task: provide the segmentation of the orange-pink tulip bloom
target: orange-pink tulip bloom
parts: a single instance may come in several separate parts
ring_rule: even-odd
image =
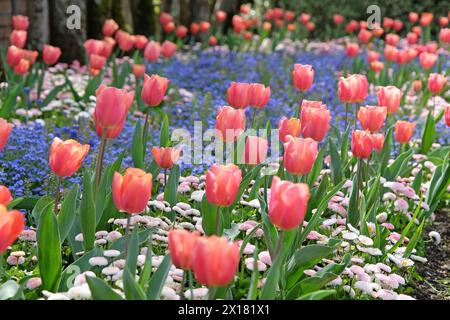
[[[208,202],[218,206],[228,207],[235,201],[242,178],[242,171],[234,164],[223,165],[213,164],[207,173],[206,178],[206,195]]]
[[[368,93],[368,82],[366,76],[359,74],[352,74],[346,78],[342,77],[340,78],[338,86],[338,94],[341,100],[345,103],[354,103],[361,102],[365,100]]]
[[[152,152],[154,159],[156,163],[159,167],[164,169],[168,169],[172,168],[175,163],[179,160],[181,154],[181,150],[176,148],[170,147],[153,147]]]
[[[379,106],[383,106],[387,108],[387,114],[391,114],[395,113],[398,109],[400,105],[402,95],[401,90],[394,86],[386,86],[384,87],[379,87],[377,91],[378,100],[378,104]]]
[[[387,107],[371,106],[360,106],[358,113],[358,118],[360,122],[363,129],[368,130],[373,133],[380,131],[383,126],[385,120],[387,116]]]
[[[191,259],[193,249],[197,241],[200,237],[200,233],[196,231],[192,232],[182,229],[172,229],[168,234],[168,238],[169,248],[173,264],[178,268],[185,270],[189,270],[192,264]]]
[[[145,75],[144,82],[141,93],[141,97],[143,101],[146,105],[154,107],[155,106],[159,106],[162,102],[165,96],[168,87],[169,81],[167,78],[161,77],[157,75],[153,75],[151,76]]]
[[[3,254],[16,240],[20,234],[24,230],[25,224],[24,216],[19,210],[8,211],[6,207],[0,204],[0,254]]]
[[[245,111],[242,109],[235,109],[229,106],[225,106],[218,109],[216,119],[216,132],[220,140],[229,142],[236,141],[239,136],[244,132],[245,128]]]
[[[402,144],[405,144],[409,142],[412,137],[416,124],[415,123],[411,123],[407,121],[397,121],[395,125],[395,137],[396,141]]]
[[[77,172],[86,156],[90,148],[88,144],[83,145],[75,140],[71,139],[64,141],[55,136],[50,149],[49,164],[52,171],[57,175],[61,177],[66,177],[71,176]]]
[[[329,129],[331,117],[330,112],[324,104],[319,107],[301,107],[301,124],[302,136],[305,138],[311,138],[318,142],[322,141],[325,137]]]
[[[293,82],[295,87],[300,91],[304,92],[309,90],[312,85],[314,78],[314,70],[312,66],[310,65],[295,64],[294,66],[293,75]]]
[[[285,167],[288,172],[294,175],[305,175],[309,173],[314,163],[318,153],[318,143],[309,137],[305,139],[301,138],[288,137],[288,141],[285,143],[284,162]]]
[[[357,158],[369,158],[374,148],[374,144],[373,141],[372,136],[369,131],[355,130],[352,132],[352,136],[351,147],[353,156]]]

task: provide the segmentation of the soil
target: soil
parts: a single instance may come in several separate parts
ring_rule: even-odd
[[[416,272],[422,277],[422,281],[417,281],[414,295],[417,299],[426,300],[450,300],[450,211],[444,210],[435,214],[435,220],[431,226],[429,226],[424,234],[425,246],[425,251],[428,262],[424,263],[416,263]],[[439,233],[441,237],[441,242],[437,245],[433,242],[429,240],[428,232],[435,231]]]

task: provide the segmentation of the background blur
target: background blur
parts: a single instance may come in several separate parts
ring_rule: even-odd
[[[151,36],[160,35],[159,14],[164,11],[171,13],[177,25],[181,24],[187,26],[191,23],[210,20],[216,10],[225,10],[228,14],[228,20],[227,27],[229,27],[233,14],[238,13],[241,4],[247,3],[252,5],[252,14],[260,16],[267,8],[276,6],[292,10],[298,13],[303,12],[311,14],[312,20],[316,25],[316,29],[308,36],[316,38],[324,38],[327,30],[333,28],[332,15],[338,12],[345,17],[347,21],[351,19],[363,20],[367,18],[366,10],[369,5],[377,4],[381,9],[382,17],[399,18],[405,20],[409,12],[433,12],[436,16],[445,15],[450,9],[450,0],[423,0],[419,1],[409,0],[383,1],[367,0],[221,0],[0,0],[0,45],[6,48],[11,27],[11,17],[14,13],[30,16],[29,43],[31,48],[40,48],[43,44],[48,43],[61,47],[63,54],[62,60],[69,61],[83,56],[83,43],[88,38],[102,38],[101,29],[105,18],[112,18],[119,24],[122,29],[131,33]],[[70,5],[77,5],[82,10],[81,30],[69,30],[66,26],[66,20],[69,15],[65,12]]]

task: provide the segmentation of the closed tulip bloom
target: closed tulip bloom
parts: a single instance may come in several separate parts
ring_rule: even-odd
[[[414,92],[418,93],[418,92],[422,91],[422,81],[420,80],[414,80],[413,83],[413,88]]]
[[[343,23],[344,21],[344,17],[342,15],[338,14],[334,14],[333,17],[333,22],[337,25],[339,25]]]
[[[84,44],[85,49],[87,54],[87,56],[89,56],[93,54],[100,55],[103,53],[104,47],[105,46],[104,41],[92,39],[88,39]]]
[[[33,50],[23,50],[24,54],[24,55],[23,59],[27,60],[29,62],[30,66],[34,64],[36,61],[39,54],[37,51]]]
[[[28,30],[29,24],[29,20],[27,16],[19,15],[14,15],[12,18],[12,22],[13,30],[24,30],[24,31]]]
[[[358,55],[359,51],[359,47],[357,43],[348,43],[346,46],[346,55],[349,57],[354,57]]]
[[[287,181],[282,181],[276,176],[274,176],[271,187],[269,205],[269,213],[268,215],[270,220],[274,225],[283,230],[289,230],[300,226],[303,222],[307,209],[307,205],[310,197],[310,193],[308,185],[301,183],[294,183]]]
[[[358,113],[358,118],[360,122],[363,129],[372,132],[372,133],[380,131],[383,125],[387,115],[387,107],[371,106],[364,106],[366,107],[360,106]]]
[[[159,57],[161,52],[161,48],[159,43],[154,41],[150,41],[146,46],[145,50],[144,51],[144,56],[149,62],[153,62],[157,60]]]
[[[177,45],[171,41],[165,40],[161,46],[161,54],[166,58],[171,58],[175,53],[177,49]]]
[[[125,89],[120,89],[112,87],[107,87],[104,84],[97,89],[96,94],[97,97],[95,110],[93,116],[95,125],[107,130],[116,129],[122,126],[122,128],[134,98],[134,93],[132,92],[128,93]]]
[[[431,24],[434,18],[434,17],[433,13],[427,12],[423,12],[421,15],[420,20],[420,24],[423,26],[427,26]]]
[[[99,70],[103,69],[104,66],[106,62],[106,58],[100,55],[92,54],[89,58],[89,67],[92,69]]]
[[[370,66],[373,71],[377,73],[381,71],[384,67],[384,63],[379,61],[374,61],[370,63]]]
[[[192,232],[182,229],[171,229],[168,234],[168,240],[169,248],[173,264],[178,268],[185,270],[189,270],[191,267],[191,257],[193,248],[197,241],[200,237],[200,233],[196,231]]]
[[[177,38],[182,39],[186,37],[188,31],[187,27],[181,25],[176,28],[176,30],[175,34]]]
[[[192,35],[196,35],[200,30],[200,25],[197,23],[193,22],[190,26],[190,32]]]
[[[447,105],[445,108],[444,115],[445,122],[450,128],[450,105]]]
[[[357,158],[369,158],[373,150],[374,146],[372,137],[369,131],[355,130],[352,132],[352,136],[351,147],[353,156]]]
[[[157,75],[153,75],[151,76],[145,75],[144,82],[141,94],[141,97],[144,103],[149,106],[159,106],[162,102],[166,93],[168,87],[169,81],[167,78],[161,77]]]
[[[401,65],[401,64],[405,64],[409,62],[410,62],[409,55],[407,50],[399,50],[397,53],[396,62]]]
[[[115,36],[119,46],[122,51],[127,52],[133,49],[135,40],[135,37],[124,31],[120,30],[118,30]]]
[[[432,68],[435,64],[437,60],[437,55],[432,53],[422,52],[419,57],[419,61],[423,69],[428,69]]]
[[[3,254],[16,240],[20,234],[24,229],[25,225],[24,216],[21,212],[16,210],[10,211],[4,205],[0,204],[0,254]]]
[[[380,57],[380,55],[377,51],[369,50],[367,53],[368,62],[370,63],[374,61],[378,61]]]
[[[216,18],[218,22],[223,22],[225,21],[227,17],[227,13],[226,12],[222,10],[218,10],[217,12],[216,10]]]
[[[145,65],[141,64],[134,64],[132,70],[133,74],[138,78],[142,78],[145,73],[146,67],[145,69]]]
[[[111,140],[117,138],[122,131],[125,125],[126,120],[125,118],[122,122],[118,123],[115,127],[111,127],[107,128],[105,135],[105,138]],[[97,135],[100,139],[103,135],[104,131],[105,131],[103,127],[98,123],[94,123]],[[94,121],[95,122],[95,118],[94,117]]]
[[[11,195],[10,191],[6,186],[2,185],[0,185],[0,205],[7,206],[13,199]]]
[[[420,26],[413,26],[415,27],[411,27],[413,28],[411,29],[413,33],[418,34],[416,35],[420,36],[422,32],[422,30]]]
[[[221,287],[230,283],[233,279],[238,269],[239,263],[239,247],[237,243],[230,243],[227,239],[214,236],[209,237],[200,237],[196,242],[192,250],[191,259],[191,267],[194,273],[196,280],[201,284],[210,287]]]
[[[442,43],[446,43],[446,44],[450,43],[450,28],[442,28],[439,33],[439,38]]]
[[[200,30],[203,34],[204,33],[210,30],[211,24],[207,21],[202,21],[200,24]]]
[[[389,29],[393,27],[394,21],[394,20],[388,17],[385,17],[383,20],[383,27],[387,29]]]
[[[102,28],[102,32],[105,37],[110,37],[119,29],[119,25],[112,19],[106,19],[104,23]]]
[[[172,22],[168,22],[170,23],[165,24],[163,27],[164,32],[169,34],[170,33],[174,31],[175,29],[175,24]]]
[[[412,32],[409,32],[407,35],[407,41],[409,45],[412,45],[417,43],[418,39],[418,35]]]
[[[173,18],[170,14],[166,12],[162,12],[160,15],[160,24],[164,26],[165,25],[173,21]]]
[[[418,21],[419,17],[419,15],[415,12],[410,12],[408,17],[409,21],[409,22],[414,23],[416,23]]]
[[[396,19],[395,21],[394,19],[393,29],[398,32],[402,30],[403,28],[403,22],[400,20]]]
[[[227,90],[227,99],[230,106],[237,108],[246,108],[249,104],[248,93],[250,86],[248,83],[231,82],[230,86]]]
[[[294,67],[293,73],[293,78],[294,86],[300,91],[304,92],[309,90],[312,85],[314,78],[314,70],[312,66],[310,65],[295,64]]]
[[[279,138],[282,143],[288,142],[289,140],[288,136],[291,136],[295,138],[299,136],[301,131],[301,123],[300,119],[296,118],[291,118],[289,119],[285,117],[283,117],[280,121],[278,126],[278,130]]]
[[[27,37],[27,31],[21,30],[13,30],[10,35],[10,39],[11,45],[15,46],[22,49],[24,48],[26,43]]]
[[[386,45],[384,51],[384,53],[386,60],[391,61],[396,61],[398,52],[398,49],[395,47],[390,45]]]
[[[119,211],[131,214],[137,214],[144,211],[151,196],[152,186],[152,174],[144,172],[143,170],[135,168],[128,168],[123,176],[118,172],[114,173],[112,185],[112,192],[114,204]]]
[[[444,17],[439,17],[439,25],[442,27],[446,27],[449,23],[449,18],[447,17],[442,16]]]
[[[400,40],[400,38],[397,34],[389,33],[388,35],[387,33],[385,40],[387,45],[396,46],[397,46]]]
[[[443,89],[447,81],[446,77],[443,75],[435,73],[433,73],[429,75],[428,82],[428,89],[435,95],[439,94]]]
[[[5,119],[1,118],[0,119],[0,150],[1,152],[4,148],[9,138],[13,125],[7,122]]]
[[[214,36],[210,36],[208,40],[208,44],[211,46],[216,46],[218,42],[216,37]]]
[[[6,60],[8,64],[12,67],[16,66],[20,61],[24,58],[25,54],[24,50],[21,49],[15,46],[9,46],[7,50],[6,56]]]
[[[372,32],[371,32],[366,29],[361,29],[358,35],[358,40],[362,43],[364,44],[369,43],[372,37]]]
[[[378,104],[379,106],[383,106],[387,108],[387,114],[391,114],[395,113],[398,109],[400,105],[402,95],[401,90],[394,86],[386,86],[384,87],[379,87],[377,92],[378,100]]]
[[[395,125],[395,137],[396,141],[402,144],[409,142],[412,137],[414,130],[416,124],[405,121],[397,121]]]
[[[135,35],[134,42],[134,44],[137,49],[141,49],[145,48],[147,44],[149,41],[147,37],[143,35]]]
[[[43,54],[43,60],[46,65],[51,65],[55,64],[58,60],[61,54],[61,50],[60,48],[48,45],[44,45]]]
[[[383,148],[384,144],[384,142],[385,138],[383,134],[379,133],[374,133],[373,135],[372,133],[372,138],[374,149],[375,149],[379,152],[381,152]]]
[[[322,141],[326,135],[329,129],[331,116],[329,111],[324,104],[324,107],[314,108],[316,107],[302,107],[301,112],[301,124],[302,136],[305,138],[311,138],[318,142]]]
[[[164,169],[168,169],[172,168],[175,163],[179,160],[181,152],[181,151],[182,150],[171,147],[153,147],[152,149],[152,153],[155,161],[159,167]]]
[[[246,164],[255,165],[259,164],[265,161],[267,156],[268,148],[268,140],[261,137],[253,136],[248,136],[246,141],[245,148],[244,161]]]
[[[21,59],[18,64],[14,66],[14,72],[19,75],[24,75],[28,73],[30,66],[30,61],[26,59]]]
[[[83,145],[75,140],[71,139],[64,141],[55,136],[50,149],[49,164],[52,171],[57,175],[61,177],[66,177],[71,176],[77,172],[86,156],[90,148],[89,144]]]
[[[342,77],[340,78],[338,86],[338,94],[341,100],[346,103],[352,103],[361,102],[365,100],[368,93],[368,82],[366,76],[358,74],[352,74],[346,78]]]
[[[242,109],[235,109],[229,106],[225,106],[218,109],[216,117],[216,131],[220,140],[229,142],[236,141],[239,136],[244,132],[245,128],[245,111]]]
[[[305,175],[309,173],[314,163],[318,153],[318,143],[310,138],[304,138],[306,139],[289,137],[287,142],[285,143],[284,162],[285,167],[288,172],[295,175]]]
[[[242,178],[241,170],[234,164],[223,165],[213,164],[207,173],[206,178],[206,195],[208,202],[217,206],[221,206],[226,207],[231,205],[235,201]]]
[[[249,86],[247,94],[248,94],[248,105],[249,105],[256,108],[264,108],[267,104],[270,98],[270,96],[271,92],[270,87],[266,87],[262,84],[257,83],[253,83],[249,85]]]

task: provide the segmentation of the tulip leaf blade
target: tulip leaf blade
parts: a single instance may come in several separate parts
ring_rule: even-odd
[[[343,180],[342,170],[341,165],[341,160],[338,152],[335,145],[330,138],[329,143],[330,152],[331,160],[331,170],[334,184],[337,184]]]
[[[79,190],[79,185],[75,184],[69,192],[65,198],[61,206],[61,209],[58,216],[58,220],[61,242],[64,242],[70,231],[72,227],[76,217],[76,210],[78,198]]]
[[[149,282],[147,290],[147,300],[155,300],[159,299],[164,285],[170,270],[172,264],[172,260],[170,254],[167,254],[164,258],[158,268],[152,276]]]
[[[431,147],[436,137],[435,124],[435,120],[433,115],[432,112],[429,112],[423,132],[422,136],[420,152],[422,154],[427,154],[427,153]]]
[[[175,206],[177,202],[178,198],[178,188],[179,180],[181,175],[179,166],[178,165],[174,165],[171,170],[167,183],[165,186],[164,191],[164,200],[170,203],[171,206]],[[175,212],[170,212],[168,217],[173,221],[175,218]]]
[[[169,147],[170,145],[170,140],[169,123],[169,119],[166,113],[165,115],[164,113],[163,120],[160,131],[160,147]]]
[[[95,300],[123,300],[123,298],[117,293],[108,285],[102,280],[94,277],[86,277],[86,281],[88,285],[91,292],[92,298]]]
[[[131,273],[127,265],[124,269],[123,272],[123,284],[125,296],[127,300],[145,300],[145,294],[141,287],[138,284],[135,279],[135,275]]]
[[[141,168],[142,170],[144,163],[144,157],[143,136],[143,131],[142,126],[140,121],[137,121],[136,124],[133,136],[132,145],[132,156],[133,164],[135,168]]]
[[[52,206],[53,202],[52,198],[48,196],[43,196],[37,201],[32,210],[32,215],[34,222],[34,223],[37,227],[39,224],[40,218],[42,214],[46,209],[48,206]]]
[[[88,170],[85,170],[83,176],[83,192],[81,201],[80,206],[80,223],[82,234],[83,234],[84,250],[87,251],[91,250],[93,247],[95,239],[96,219],[96,213],[92,186],[91,175]]]

